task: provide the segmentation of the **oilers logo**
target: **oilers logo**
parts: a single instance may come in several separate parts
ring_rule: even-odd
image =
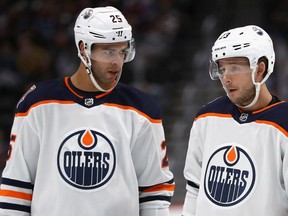
[[[255,185],[256,175],[255,170],[255,166],[251,157],[243,148],[236,144],[228,144],[216,150],[211,156],[208,162],[205,173],[204,182],[204,188],[206,196],[215,204],[221,206],[233,206],[239,203],[245,199],[251,193]]]
[[[71,134],[66,138],[64,140],[60,146],[58,153],[57,164],[58,162],[58,169],[61,176],[66,182],[76,188],[85,190],[98,188],[106,184],[110,180],[113,175],[115,169],[116,161],[116,157],[114,148],[111,142],[107,137],[100,133],[96,131],[90,130],[81,130]]]

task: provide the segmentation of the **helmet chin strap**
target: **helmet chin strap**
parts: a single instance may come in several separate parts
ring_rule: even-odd
[[[115,81],[114,80],[114,84],[111,88],[104,90],[106,89],[104,89],[99,85],[94,77],[91,67],[91,63],[89,55],[88,56],[86,52],[87,59],[86,61],[80,53],[77,55],[79,56],[81,60],[84,64],[86,68],[86,71],[90,78],[92,82],[95,87],[96,88],[101,91],[103,92],[107,92],[111,91],[115,88],[119,81],[121,76],[122,70],[120,73],[117,77]]]

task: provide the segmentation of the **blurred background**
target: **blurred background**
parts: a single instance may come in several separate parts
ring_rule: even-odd
[[[273,40],[276,53],[276,63],[274,72],[267,82],[271,91],[282,99],[287,100],[288,96],[288,0],[142,0],[83,0],[79,1],[65,0],[0,0],[0,173],[5,165],[7,148],[9,144],[10,131],[13,121],[15,107],[19,99],[31,85],[37,82],[58,77],[70,76],[76,70],[80,62],[74,40],[73,29],[76,18],[83,8],[112,5],[121,10],[133,28],[133,34],[136,41],[136,58],[131,62],[124,65],[124,71],[121,80],[145,91],[155,96],[161,105],[168,149],[170,167],[175,176],[176,188],[173,204],[182,205],[185,194],[185,181],[183,175],[183,171],[189,134],[196,112],[201,106],[224,93],[219,82],[210,80],[208,72],[208,65],[211,54],[211,47],[219,35],[225,30],[243,25],[254,24],[261,26],[268,32]]]

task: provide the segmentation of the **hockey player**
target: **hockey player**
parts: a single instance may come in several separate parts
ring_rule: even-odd
[[[43,82],[32,87],[19,102],[12,129],[9,156],[2,178],[0,194],[0,215],[11,216],[25,215],[40,216],[137,216],[168,216],[170,202],[174,189],[173,174],[169,171],[164,134],[159,106],[152,97],[138,90],[118,82],[121,76],[123,63],[131,61],[134,57],[135,53],[134,41],[132,37],[132,29],[121,12],[113,7],[85,8],[77,18],[74,29],[76,45],[81,62],[79,68],[71,77]]]
[[[210,75],[213,80],[219,79],[227,95],[220,97],[201,108],[195,119],[191,130],[184,173],[187,183],[186,187],[187,191],[183,209],[183,216],[206,216],[210,215],[217,216],[249,216],[253,215],[270,216],[281,216],[288,215],[288,104],[270,93],[265,82],[272,73],[275,62],[275,57],[272,40],[264,30],[257,26],[251,25],[228,30],[221,34],[212,48],[212,59],[210,63]]]

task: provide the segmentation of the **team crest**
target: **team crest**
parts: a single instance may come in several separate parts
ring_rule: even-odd
[[[58,169],[61,176],[68,184],[79,189],[93,189],[98,188],[106,184],[111,178],[113,176],[116,164],[116,157],[114,148],[110,140],[104,135],[96,131],[90,130],[81,130],[76,132],[75,132],[66,137],[60,146],[58,153],[57,164],[58,162]]]
[[[208,162],[205,173],[204,182],[204,189],[207,197],[215,204],[221,206],[232,206],[237,204],[244,200],[250,194],[254,188],[256,179],[255,166],[250,156],[245,149],[236,144],[229,144],[216,150],[211,156]]]

